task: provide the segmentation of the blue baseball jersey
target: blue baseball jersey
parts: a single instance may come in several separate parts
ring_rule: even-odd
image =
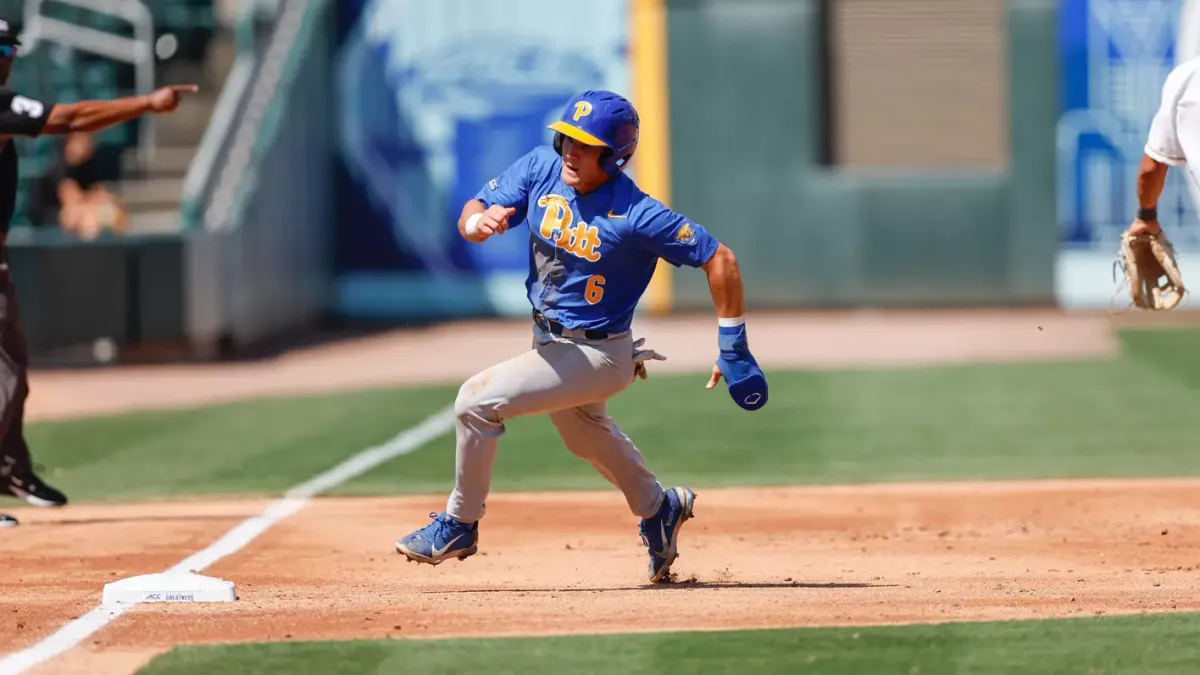
[[[507,236],[511,236],[522,223],[528,225],[531,249],[526,289],[530,303],[547,317],[571,328],[621,332],[630,328],[636,306],[652,279],[659,257],[676,266],[700,267],[714,255],[719,243],[705,228],[674,212],[639,189],[632,179],[621,173],[588,194],[578,194],[561,180],[561,159],[552,147],[542,146],[527,153],[486,185],[474,196],[487,206],[498,205],[515,208]]]

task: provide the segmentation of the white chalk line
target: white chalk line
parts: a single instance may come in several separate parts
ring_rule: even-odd
[[[434,414],[419,424],[402,432],[383,444],[361,451],[335,467],[287,491],[283,497],[273,502],[259,514],[249,517],[206,548],[192,555],[170,568],[168,572],[199,572],[223,558],[239,551],[271,527],[301,510],[316,496],[363,474],[394,458],[409,454],[453,429],[454,414],[452,407]],[[50,660],[70,650],[124,614],[132,605],[119,605],[110,607],[98,606],[61,627],[58,631],[27,648],[0,659],[0,675],[16,675]]]

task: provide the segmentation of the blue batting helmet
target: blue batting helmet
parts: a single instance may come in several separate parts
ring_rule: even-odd
[[[640,123],[637,111],[627,99],[613,92],[604,90],[588,90],[577,95],[569,101],[560,119],[547,127],[555,131],[553,146],[561,156],[563,136],[567,136],[584,144],[605,147],[606,151],[601,157],[601,166],[610,176],[623,170],[633,155],[637,147]]]

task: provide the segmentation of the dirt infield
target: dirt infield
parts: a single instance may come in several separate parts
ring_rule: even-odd
[[[701,491],[695,520],[686,526],[675,583],[661,587],[645,583],[645,553],[631,518],[617,493],[506,494],[492,498],[478,556],[433,567],[406,563],[391,548],[393,539],[425,521],[425,512],[439,507],[442,497],[321,499],[207,572],[238,583],[239,602],[213,605],[144,605],[132,610],[53,667],[59,673],[72,663],[91,672],[128,672],[173,644],[240,641],[597,632],[1005,619],[1200,609],[1193,587],[1200,550],[1200,481],[1131,481],[897,485]],[[21,646],[95,605],[103,582],[120,575],[163,569],[261,504],[197,502],[147,506],[82,506],[59,512],[23,510],[29,525],[0,536],[0,554],[7,562],[0,607],[20,607],[0,618],[0,651]]]
[[[645,554],[632,519],[616,492],[494,495],[490,500],[480,556],[434,568],[405,564],[390,547],[395,538],[424,523],[445,497],[319,500],[205,572],[237,582],[241,600],[224,606],[146,605],[133,610],[39,672],[128,673],[175,644],[221,641],[513,634],[875,623],[1040,617],[1200,608],[1192,589],[1200,544],[1200,483],[1140,481],[950,484],[700,491],[697,520],[686,527],[676,583],[662,587],[645,584]],[[528,322],[472,322],[393,332],[250,363],[34,373],[29,418],[52,419],[138,408],[180,407],[256,396],[421,382],[454,383],[529,344]],[[207,545],[267,502],[194,500],[167,504],[73,505],[62,511],[12,509],[25,524],[0,536],[5,572],[0,588],[0,654],[32,644],[98,604],[103,582],[133,574],[160,571]],[[755,316],[750,329],[751,346],[765,367],[827,368],[925,363],[1109,357],[1119,352],[1109,315],[1036,311],[841,313]],[[671,360],[651,365],[653,372],[694,371],[713,363],[712,318],[639,319],[634,330]]]

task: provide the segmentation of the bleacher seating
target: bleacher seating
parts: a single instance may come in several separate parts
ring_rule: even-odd
[[[9,82],[11,88],[53,101],[73,101],[88,98],[111,98],[135,93],[135,68],[131,65],[53,43],[42,42],[33,53],[19,56]],[[167,62],[158,61],[160,80],[163,68],[202,64],[217,26],[212,0],[142,0],[154,17],[155,39],[166,34],[172,34],[178,42],[177,50]],[[43,137],[36,139],[18,139],[17,144],[21,159],[21,189],[13,225],[30,225],[25,215],[30,185],[38,179],[60,147],[61,138]],[[122,177],[122,156],[137,145],[138,124],[127,124],[109,129],[97,135],[97,153],[107,170],[108,178],[115,181]],[[51,0],[47,0],[42,7],[42,15],[128,37],[133,35],[133,28],[124,20]],[[18,30],[24,30],[26,0],[0,0],[0,16]]]

